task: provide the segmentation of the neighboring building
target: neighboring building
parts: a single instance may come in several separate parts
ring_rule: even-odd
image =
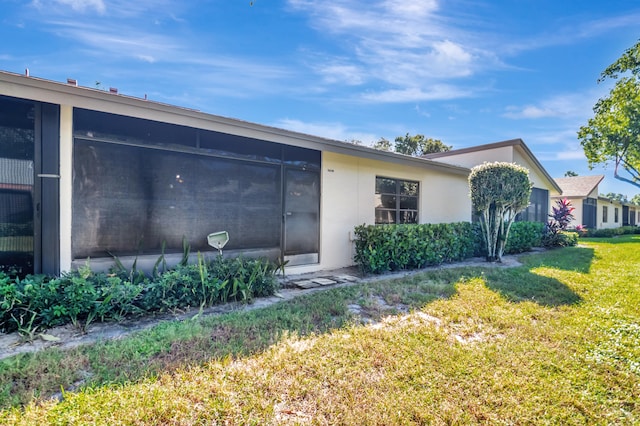
[[[604,229],[621,227],[623,222],[622,217],[622,203],[599,195],[597,205],[597,216],[598,218],[597,229]]]
[[[562,190],[561,195],[554,197],[553,201],[565,198],[569,200],[575,209],[573,213],[575,219],[569,224],[569,228],[574,228],[579,225],[581,225],[589,229],[598,229],[602,228],[603,213],[606,210],[607,220],[608,225],[608,212],[609,206],[605,209],[598,205],[598,186],[605,177],[602,175],[595,175],[591,176],[580,176],[557,178],[555,180]]]
[[[429,154],[423,157],[470,168],[485,162],[504,162],[515,163],[528,169],[530,179],[533,184],[529,207],[519,215],[518,220],[528,221],[547,222],[550,209],[550,199],[560,195],[561,189],[540,163],[521,139],[511,140],[437,153]]]
[[[622,208],[622,214],[623,226],[635,226],[640,223],[640,206],[634,205],[636,204],[623,203]]]
[[[228,231],[230,238],[224,253],[288,259],[288,272],[305,272],[353,265],[353,230],[356,225],[380,223],[439,223],[471,220],[471,205],[468,193],[468,168],[422,158],[416,158],[209,114],[91,88],[86,88],[0,71],[0,162],[3,168],[0,198],[0,265],[18,262],[27,271],[58,273],[83,264],[89,258],[94,269],[108,268],[116,254],[125,264],[138,258],[138,266],[150,268],[163,250],[171,262],[181,258],[183,236],[190,242],[192,252],[217,252],[207,245],[207,234],[218,231]],[[6,177],[4,171],[11,169],[13,177]]]
[[[602,229],[615,228],[623,226],[635,226],[639,221],[638,210],[637,206],[604,197],[599,195],[598,188],[604,177],[603,175],[593,175],[589,176],[579,176],[558,178],[554,179],[562,189],[562,194],[554,199],[567,198],[574,208],[574,219],[568,227],[572,228],[581,225],[589,229]]]

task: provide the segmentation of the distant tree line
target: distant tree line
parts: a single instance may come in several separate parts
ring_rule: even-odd
[[[398,153],[413,156],[422,156],[428,154],[442,152],[446,152],[452,149],[452,146],[446,145],[440,140],[431,138],[427,138],[423,135],[419,134],[412,136],[408,133],[404,136],[399,136],[392,142],[384,138],[381,138],[373,144],[373,148],[380,150]]]

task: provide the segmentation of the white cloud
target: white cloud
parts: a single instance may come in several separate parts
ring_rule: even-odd
[[[503,116],[512,119],[538,119],[543,118],[574,119],[586,120],[592,113],[593,106],[602,92],[601,88],[596,88],[598,89],[580,93],[573,93],[556,95],[540,101],[535,104],[530,104],[519,106],[512,105],[507,107]]]
[[[366,146],[370,146],[371,143],[380,138],[372,133],[362,132],[351,130],[341,123],[337,122],[306,122],[294,119],[284,118],[273,124],[274,127],[282,128],[300,133],[318,136],[329,139],[341,141],[350,141],[354,140],[362,142]]]
[[[382,82],[392,86],[393,90],[375,96],[363,95],[368,100],[399,102],[402,97],[408,100],[447,99],[452,97],[433,94],[441,91],[433,88],[457,78],[470,77],[489,64],[500,64],[494,53],[473,43],[474,39],[467,30],[456,27],[440,10],[438,0],[386,0],[364,4],[356,0],[330,0],[319,2],[304,0],[289,0],[289,5],[297,10],[308,14],[312,26],[320,32],[335,37],[341,48],[352,53],[339,59],[340,66],[318,66],[312,61],[308,61],[315,72],[321,73],[325,82],[333,84],[361,84]],[[346,70],[349,78],[345,79]],[[468,92],[469,88],[460,91]]]
[[[410,1],[402,0],[387,0],[382,2],[384,8],[392,14],[395,15],[411,17],[423,17],[435,12],[438,8],[438,2],[435,0],[414,0]]]
[[[473,96],[473,91],[444,84],[440,84],[427,88],[413,87],[402,89],[394,89],[378,92],[369,92],[362,95],[362,100],[388,103],[411,102],[437,100],[445,100],[469,97]]]
[[[339,140],[350,140],[349,133],[344,125],[340,123],[320,123],[306,122],[294,119],[284,118],[274,123],[274,127],[282,128],[301,133],[318,136],[330,139]]]
[[[102,14],[107,10],[103,0],[55,0],[52,2],[65,8],[70,8],[76,12],[84,12],[90,10],[92,10]],[[31,5],[39,9],[45,9],[48,11],[55,11],[55,7],[52,8],[53,5],[48,2],[45,4],[40,0],[33,0]]]
[[[54,6],[57,5],[62,6],[62,10],[69,8],[73,11],[83,13],[89,11],[94,11],[100,14],[104,14],[107,8],[103,0],[54,0],[53,5],[48,2],[44,4],[41,0],[33,0],[31,5],[38,9],[52,13],[62,11]]]
[[[322,64],[317,65],[316,71],[322,75],[324,82],[332,84],[333,83],[339,83],[349,85],[361,85],[364,81],[364,71],[359,67],[357,65],[345,63],[340,63],[340,61],[335,61],[334,63]]]

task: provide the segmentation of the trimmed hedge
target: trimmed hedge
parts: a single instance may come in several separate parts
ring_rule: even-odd
[[[534,247],[539,247],[542,245],[542,241],[545,231],[545,224],[540,222],[514,222],[511,227],[505,249],[505,254],[516,254],[529,251]]]
[[[364,273],[378,274],[391,271],[422,268],[466,259],[470,257],[486,255],[486,248],[479,225],[466,222],[444,224],[368,225],[360,225],[355,228],[356,253],[354,259]],[[534,222],[516,222],[512,224],[504,254],[522,253],[540,245],[545,228],[545,224]]]
[[[382,273],[388,271],[423,268],[422,267],[460,260],[473,256],[476,250],[476,239],[472,224],[465,222],[446,224],[394,225],[360,225],[355,228],[356,244],[355,261],[365,273]]]
[[[606,238],[611,237],[628,234],[640,234],[640,226],[625,226],[621,227],[602,229],[591,229],[587,230],[587,237],[604,237]]]

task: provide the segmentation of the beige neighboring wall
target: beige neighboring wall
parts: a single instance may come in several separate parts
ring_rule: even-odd
[[[583,220],[584,209],[583,208],[583,198],[574,198],[566,197],[571,204],[574,209],[573,213],[574,219],[569,223],[568,228],[570,229],[574,229],[578,226],[584,225]],[[563,197],[559,197],[552,200],[552,206],[550,207],[555,207],[556,205],[555,201]]]
[[[502,162],[515,163],[528,169],[530,179],[534,187],[548,190],[550,197],[560,195],[560,189],[556,183],[548,174],[529,149],[520,138],[512,140],[505,141],[445,152],[426,155],[425,158],[450,164],[463,166],[469,168],[488,162]]]
[[[450,154],[448,153],[433,159],[450,164],[459,165],[470,168],[486,162],[513,162],[513,150],[511,146],[503,146],[490,149],[464,152],[466,150],[460,150],[463,152]]]
[[[608,199],[598,198],[597,205],[597,229],[602,229],[617,228],[622,226],[622,206],[620,203],[612,202]],[[608,209],[607,218],[607,222],[604,222],[603,211],[605,205]],[[615,211],[616,207],[618,210],[618,222],[615,221]]]
[[[529,171],[529,178],[535,188],[541,188],[549,190],[549,196],[552,197],[560,194],[560,192],[553,187],[554,186],[549,185],[548,181],[540,172],[538,168],[527,159],[518,152],[519,151],[514,150],[513,154],[513,158],[512,162],[520,165],[526,167]]]
[[[423,167],[411,166],[340,154],[324,151],[322,161],[321,235],[320,265],[310,265],[306,267],[294,267],[296,272],[301,272],[322,269],[332,269],[353,265],[354,246],[353,231],[356,226],[364,224],[375,224],[375,180],[376,176],[415,180],[420,182],[420,194],[419,219],[420,223],[447,223],[471,220],[471,203],[468,194],[468,176],[462,173],[446,173]]]

